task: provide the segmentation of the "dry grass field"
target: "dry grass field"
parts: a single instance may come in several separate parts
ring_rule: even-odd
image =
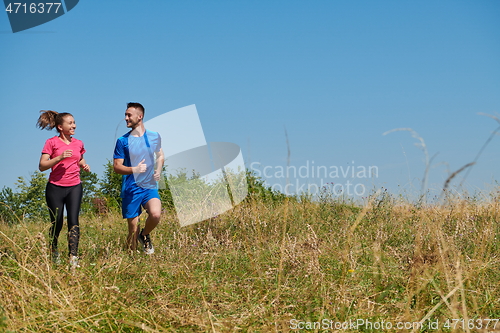
[[[369,332],[387,331],[398,332],[500,332],[500,244],[499,203],[496,199],[483,203],[472,200],[452,200],[444,204],[415,205],[398,201],[383,192],[362,207],[329,200],[322,202],[287,199],[275,202],[249,200],[219,218],[180,228],[172,212],[165,212],[160,225],[151,236],[157,252],[150,256],[125,251],[126,223],[118,214],[81,217],[80,268],[71,271],[65,262],[59,265],[51,264],[47,249],[48,221],[25,221],[12,225],[0,224],[0,331],[9,332],[286,332],[290,331]],[[62,233],[60,245],[64,250],[66,240]]]

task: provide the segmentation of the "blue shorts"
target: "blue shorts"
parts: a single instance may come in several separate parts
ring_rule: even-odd
[[[122,214],[123,218],[133,218],[139,216],[142,212],[141,206],[144,207],[150,199],[156,198],[160,199],[159,194],[157,189],[147,189],[139,187],[136,187],[131,189],[127,189],[122,200]]]

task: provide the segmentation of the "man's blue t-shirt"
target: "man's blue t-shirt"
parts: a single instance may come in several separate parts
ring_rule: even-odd
[[[131,167],[136,166],[143,160],[147,167],[146,172],[122,176],[122,185],[121,196],[124,197],[124,193],[128,189],[132,190],[137,187],[140,187],[148,189],[157,189],[157,183],[154,179],[155,163],[154,153],[160,152],[161,146],[161,138],[159,133],[147,130],[146,130],[143,136],[138,137],[131,135],[131,131],[119,138],[116,143],[113,157],[116,159],[124,159],[123,165]]]

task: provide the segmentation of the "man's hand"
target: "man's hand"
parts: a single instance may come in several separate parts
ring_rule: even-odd
[[[133,168],[133,173],[142,173],[146,172],[147,166],[144,162],[145,162],[145,159],[143,159],[137,166]]]
[[[161,173],[159,171],[155,171],[154,174],[154,179],[155,181],[159,181],[161,177]]]

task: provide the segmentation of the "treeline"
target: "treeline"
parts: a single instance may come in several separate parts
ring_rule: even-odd
[[[4,186],[0,192],[0,220],[9,224],[15,224],[25,219],[36,220],[49,218],[45,197],[45,189],[48,179],[45,173],[35,171],[27,181],[24,177],[18,177],[15,190]],[[104,173],[100,179],[97,173],[81,171],[81,179],[83,187],[83,196],[81,210],[81,215],[91,214],[105,215],[114,212],[119,212],[121,207],[121,175],[114,172],[112,162],[108,161],[105,165]],[[263,180],[247,169],[248,196],[246,200],[257,199],[270,203],[283,201],[287,196],[266,186]],[[164,209],[174,209],[171,192],[168,188],[159,191]]]

